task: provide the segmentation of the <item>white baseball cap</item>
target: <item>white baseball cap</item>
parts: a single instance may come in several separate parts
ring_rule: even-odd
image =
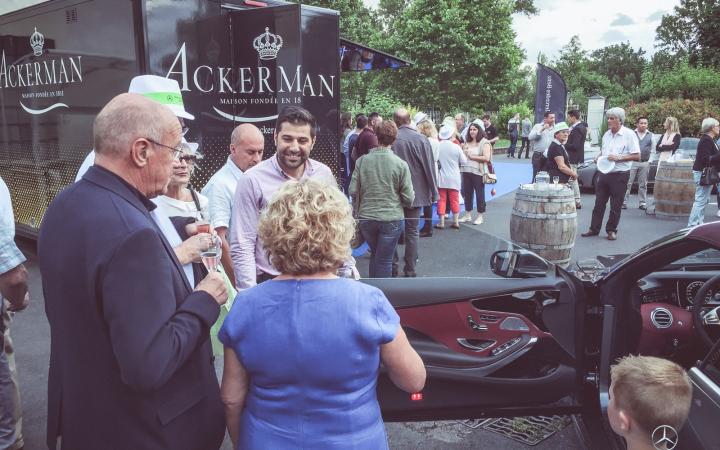
[[[131,81],[128,92],[142,95],[150,99],[166,106],[177,116],[185,119],[194,120],[194,116],[186,111],[184,107],[183,99],[179,84],[176,80],[155,75],[142,75],[134,77]]]
[[[444,124],[441,128],[439,132],[439,138],[442,140],[447,140],[451,138],[454,134],[456,130],[456,129],[453,123],[453,125],[448,124]]]

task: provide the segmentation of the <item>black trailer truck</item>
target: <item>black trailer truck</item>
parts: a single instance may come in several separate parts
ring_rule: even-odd
[[[35,238],[46,208],[60,190],[72,182],[83,159],[92,148],[92,121],[101,108],[115,95],[127,91],[131,78],[139,74],[154,74],[174,78],[181,85],[186,109],[197,117],[189,123],[188,140],[198,142],[205,156],[193,181],[200,188],[227,159],[231,129],[241,122],[255,123],[266,136],[266,155],[273,154],[272,134],[278,111],[286,104],[302,105],[317,117],[319,125],[313,156],[338,172],[340,56],[339,14],[335,11],[273,1],[267,4],[246,0],[53,0],[0,16],[0,174],[11,191],[18,233]]]

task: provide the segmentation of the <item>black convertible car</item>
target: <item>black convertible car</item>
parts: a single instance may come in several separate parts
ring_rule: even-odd
[[[411,396],[398,389],[383,375],[378,382],[378,394],[385,421],[405,421],[566,414],[574,417],[588,448],[625,449],[624,441],[612,433],[606,417],[610,365],[626,354],[654,355],[670,359],[687,368],[694,384],[694,399],[689,422],[680,432],[678,449],[720,449],[715,432],[720,421],[720,373],[717,358],[720,329],[720,221],[682,230],[641,248],[632,255],[612,258],[604,266],[597,261],[570,272],[551,264],[536,255],[487,234],[481,241],[482,274],[477,278],[432,278],[363,280],[382,289],[398,311],[404,330],[426,364],[428,379],[424,392]]]

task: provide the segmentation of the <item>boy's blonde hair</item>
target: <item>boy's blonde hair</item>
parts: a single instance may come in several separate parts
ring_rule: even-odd
[[[684,369],[675,363],[661,358],[645,356],[628,356],[619,360],[617,364],[611,367],[611,382],[612,394],[618,409],[624,410],[646,433],[650,434],[658,427],[662,425],[669,425],[679,432],[688,417],[692,394],[692,387],[688,376]]]

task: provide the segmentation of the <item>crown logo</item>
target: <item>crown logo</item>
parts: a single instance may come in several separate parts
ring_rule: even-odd
[[[33,50],[35,56],[40,56],[43,54],[44,38],[42,34],[38,32],[35,26],[35,32],[31,35],[30,40],[30,44]]]
[[[265,33],[260,35],[253,40],[253,46],[259,54],[260,59],[265,60],[275,59],[279,51],[283,44],[283,40],[280,35],[271,34],[268,27],[265,28]]]

